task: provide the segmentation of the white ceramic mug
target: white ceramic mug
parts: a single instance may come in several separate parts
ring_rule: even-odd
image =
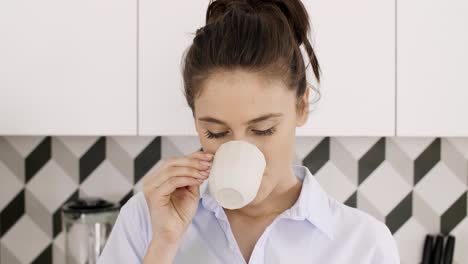
[[[266,165],[266,161],[263,154],[255,145],[245,141],[237,140],[233,140],[223,144],[217,149],[211,166],[210,175],[208,179],[208,186],[210,193],[218,202],[223,207],[229,209],[237,209],[243,207],[252,201],[257,195]]]

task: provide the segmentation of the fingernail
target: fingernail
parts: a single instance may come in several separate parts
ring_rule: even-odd
[[[201,159],[200,163],[203,165],[210,167],[211,165],[212,164],[206,161],[202,161]]]
[[[213,156],[213,154],[209,153],[205,153],[205,156],[208,158],[212,158]]]
[[[205,171],[200,171],[201,174],[207,176],[209,175],[209,173]]]

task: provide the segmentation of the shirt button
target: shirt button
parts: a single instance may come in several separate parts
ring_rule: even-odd
[[[231,243],[229,246],[229,247],[231,251],[234,251],[234,247]]]

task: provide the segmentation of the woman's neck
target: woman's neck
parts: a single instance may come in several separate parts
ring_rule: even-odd
[[[280,177],[282,180],[275,186],[271,192],[261,203],[254,205],[249,205],[240,209],[232,210],[224,209],[226,215],[233,217],[239,217],[255,219],[268,218],[275,217],[291,207],[297,200],[300,194],[302,186],[302,182],[294,175],[294,171],[291,169],[285,174],[283,173]]]

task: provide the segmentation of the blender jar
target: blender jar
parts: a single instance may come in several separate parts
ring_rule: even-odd
[[[120,209],[120,205],[100,198],[88,197],[84,198],[79,198],[69,202],[64,205],[61,210],[62,222],[62,227],[65,233],[65,253],[66,263],[71,264],[95,264],[109,236],[113,226],[117,218]]]

